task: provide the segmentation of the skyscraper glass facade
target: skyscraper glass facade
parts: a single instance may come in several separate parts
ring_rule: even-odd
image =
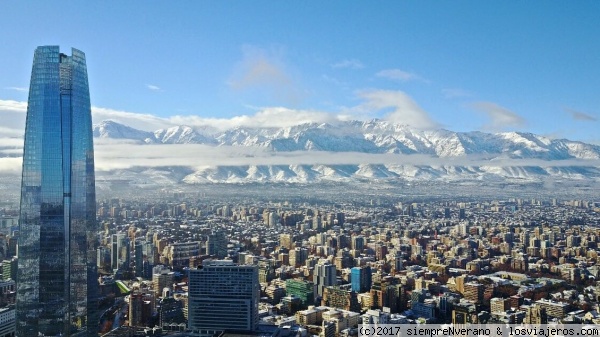
[[[91,336],[96,334],[97,322],[95,315],[95,304],[97,284],[95,256],[96,240],[94,161],[90,102],[85,54],[73,48],[71,57],[61,53],[58,46],[42,46],[35,50],[30,86],[26,122],[22,178],[17,283],[16,323],[18,336]]]

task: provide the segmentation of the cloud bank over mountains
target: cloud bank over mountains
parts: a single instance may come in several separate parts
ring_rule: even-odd
[[[185,126],[172,126],[150,131],[141,130],[109,120],[94,124],[96,168],[99,173],[114,177],[126,176],[147,182],[156,180],[157,171],[167,182],[192,183],[221,182],[229,183],[252,182],[274,182],[307,183],[325,180],[346,182],[361,179],[466,181],[493,182],[512,180],[527,182],[554,180],[568,180],[600,182],[600,147],[580,142],[552,139],[528,133],[507,132],[494,134],[478,132],[458,133],[441,129],[431,130],[416,128],[381,120],[363,122],[324,118],[324,123],[303,123],[291,126],[283,126],[270,120],[267,112],[255,116],[263,125],[254,120],[244,121],[248,126],[225,129],[204,125],[200,128]],[[18,137],[2,137],[0,141],[0,173],[14,175],[20,172],[22,139]],[[149,123],[158,123],[160,119],[153,118]],[[185,169],[172,171],[176,167]],[[22,110],[14,113],[23,115]]]
[[[199,128],[210,128],[222,131],[237,127],[270,127],[277,128],[293,126],[308,123],[334,123],[339,121],[356,120],[368,120],[382,114],[384,119],[397,123],[406,124],[423,129],[434,128],[439,126],[418,104],[402,91],[380,90],[364,90],[356,93],[357,97],[362,101],[359,105],[333,112],[304,109],[294,109],[283,107],[268,107],[258,108],[253,115],[241,115],[228,118],[201,117],[197,115],[176,115],[166,118],[158,117],[153,115],[98,107],[92,107],[92,115],[95,124],[105,120],[113,120],[140,130],[153,131],[162,128],[183,125]],[[0,128],[0,136],[15,136],[24,134],[25,116],[28,103],[8,100],[0,100],[0,118],[5,122]],[[239,81],[244,82],[251,81],[245,79],[244,74]],[[262,67],[257,64],[252,67]],[[255,74],[250,77],[260,76]]]
[[[308,123],[334,123],[338,121],[359,120],[363,121],[377,118],[400,124],[407,125],[420,129],[438,129],[441,125],[406,92],[399,90],[365,89],[353,93],[358,104],[348,107],[341,107],[331,111],[278,106],[256,107],[254,113],[240,115],[228,118],[204,117],[197,115],[173,115],[169,117],[160,117],[150,114],[98,107],[92,107],[92,115],[95,123],[110,119],[141,130],[152,131],[160,128],[183,125],[199,128],[213,128],[222,131],[237,127],[285,127]],[[243,60],[229,82],[230,86],[236,90],[250,90],[254,87],[266,86],[277,92],[286,91],[281,96],[300,96],[299,90],[295,87],[291,76],[282,64],[278,62],[278,56],[248,47]],[[525,119],[514,112],[491,102],[474,102],[471,107],[489,118],[489,123],[482,129],[496,131],[519,128],[525,125]],[[0,100],[0,117],[4,122],[0,129],[0,136],[23,134],[27,103],[11,100]],[[389,69],[381,73],[411,80],[418,80],[419,76],[397,69]],[[163,91],[157,85],[147,84],[148,89],[154,91]],[[345,66],[357,65],[350,61],[339,63]],[[574,118],[582,119],[584,114],[573,114]]]
[[[361,101],[357,106],[344,109],[337,113],[277,107],[259,108],[254,114],[223,118],[204,118],[197,116],[175,116],[163,118],[152,115],[96,107],[92,108],[94,123],[96,167],[98,172],[121,172],[144,169],[154,172],[170,167],[186,167],[185,175],[167,180],[189,183],[216,182],[308,182],[325,180],[379,179],[495,181],[509,179],[528,182],[551,179],[600,181],[600,146],[580,142],[549,138],[523,132],[456,132],[440,129],[440,125],[406,93],[395,90],[367,90],[355,93]],[[26,106],[24,102],[0,100],[0,117],[4,122],[0,129],[0,174],[18,175],[20,171]],[[525,126],[525,120],[513,112],[492,102],[476,102],[471,107],[489,117],[489,130],[500,129],[505,125]],[[365,121],[372,115],[376,111],[385,118]],[[575,119],[585,117],[573,114]]]

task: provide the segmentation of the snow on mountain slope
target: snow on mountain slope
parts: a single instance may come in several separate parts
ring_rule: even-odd
[[[354,173],[354,175],[367,178],[386,178],[397,177],[398,175],[391,171],[389,171],[385,165],[361,164],[363,165],[359,165],[359,169]]]
[[[217,147],[222,146],[266,148],[275,156],[298,151],[319,153],[319,158],[327,158],[329,154],[340,153],[351,157],[358,153],[399,156],[408,163],[400,164],[380,164],[364,162],[348,165],[331,164],[301,165],[257,165],[225,166],[215,165],[189,170],[187,174],[177,176],[176,181],[191,184],[213,182],[237,183],[244,182],[278,182],[305,183],[321,181],[350,181],[354,179],[417,181],[421,180],[446,181],[503,181],[532,182],[550,179],[589,180],[600,181],[600,168],[584,161],[600,159],[600,146],[562,139],[553,139],[523,132],[490,133],[478,132],[455,132],[441,129],[425,131],[380,120],[339,122],[335,124],[311,123],[281,128],[259,128],[241,127],[220,131],[209,128],[197,129],[187,126],[179,126],[162,129],[152,132],[141,131],[112,121],[105,121],[94,126],[94,137],[134,140],[140,143],[165,144],[203,144]],[[141,170],[136,173],[165,182],[172,181],[164,171]],[[411,162],[411,158],[433,158],[437,164],[425,164],[428,160]],[[573,159],[581,161],[581,166],[568,164],[563,161]],[[463,158],[477,158],[477,163],[471,164]]]
[[[307,150],[314,151],[380,153],[423,154],[439,157],[457,157],[471,154],[492,155],[502,155],[509,158],[522,158],[551,160],[572,158],[587,159],[600,159],[600,146],[562,139],[551,139],[529,133],[511,132],[493,134],[480,132],[455,132],[441,129],[430,131],[417,130],[404,125],[392,124],[386,121],[374,120],[367,122],[348,121],[335,124],[318,123],[310,123],[284,128],[254,128],[240,127],[223,131],[207,130],[200,132],[189,126],[177,126],[150,132],[139,130],[108,120],[94,126],[94,136],[104,138],[130,139],[142,142],[174,144],[197,144],[265,147],[275,151],[283,152]]]
[[[106,120],[98,124],[93,125],[93,136],[97,138],[125,139],[137,140],[145,143],[148,138],[152,143],[154,139],[153,133],[139,130],[133,128],[116,122],[111,120]]]
[[[283,165],[271,166],[267,165],[253,166],[209,166],[197,169],[183,176],[169,174],[168,170],[146,169],[133,169],[115,170],[111,177],[121,179],[125,177],[140,184],[162,184],[166,185],[181,182],[187,184],[220,183],[266,183],[270,182],[289,183],[312,183],[324,181],[350,182],[354,180],[391,181],[418,181],[461,182],[476,181],[532,183],[553,180],[564,180],[600,182],[600,167],[551,167],[523,166],[487,166],[483,165],[478,167],[460,166],[396,165],[366,164],[366,165]]]
[[[154,136],[157,141],[161,143],[170,144],[188,144],[192,143],[199,144],[216,144],[216,141],[197,132],[189,126],[177,126],[166,129],[161,129],[154,132]]]

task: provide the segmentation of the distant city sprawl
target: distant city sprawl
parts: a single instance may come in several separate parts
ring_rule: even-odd
[[[294,329],[328,331],[330,322],[335,322],[337,334],[353,334],[359,322],[409,323],[414,322],[443,323],[542,323],[556,321],[567,323],[595,322],[600,290],[595,281],[600,272],[597,264],[600,235],[600,203],[589,200],[528,199],[512,198],[503,200],[469,201],[435,200],[415,202],[411,200],[326,203],[322,202],[237,200],[234,204],[206,193],[165,192],[153,200],[100,199],[97,206],[101,245],[97,250],[97,266],[102,276],[100,280],[101,331],[108,332],[116,328],[154,327],[191,333],[198,331],[211,319],[219,321],[218,315],[200,316],[206,308],[225,303],[227,296],[243,300],[225,287],[212,300],[205,295],[220,284],[228,284],[226,270],[249,266],[248,290],[246,303],[249,307],[258,306],[258,312],[242,310],[249,331],[284,323]],[[15,215],[7,208],[2,216],[9,259],[15,238],[9,234],[16,223]],[[190,271],[213,264],[192,283]],[[4,260],[5,279],[10,283],[11,260]],[[261,295],[254,294],[252,283],[256,282]],[[226,329],[217,325],[215,331]],[[200,294],[203,301],[194,300]]]

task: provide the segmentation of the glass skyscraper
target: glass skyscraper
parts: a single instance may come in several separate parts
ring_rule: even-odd
[[[24,144],[18,247],[16,322],[17,336],[96,336],[98,321],[96,316],[97,278],[95,258],[96,240],[94,159],[90,99],[85,54],[73,48],[71,57],[61,53],[58,46],[41,46],[35,50],[29,93]]]

